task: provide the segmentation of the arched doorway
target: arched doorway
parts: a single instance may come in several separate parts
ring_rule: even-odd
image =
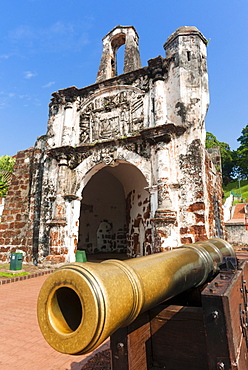
[[[114,166],[105,166],[92,176],[83,189],[79,223],[79,236],[78,249],[84,249],[88,253],[124,253],[131,257],[148,254],[151,249],[150,198],[146,188],[148,185],[144,176],[137,167],[129,163],[123,161],[118,163]]]

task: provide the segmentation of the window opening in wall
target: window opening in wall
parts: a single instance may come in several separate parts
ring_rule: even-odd
[[[116,56],[117,70],[117,75],[123,74],[124,72],[124,60],[125,48],[125,44],[121,46],[120,46],[116,52]]]
[[[191,52],[189,51],[187,51],[187,60],[190,61],[191,59]]]

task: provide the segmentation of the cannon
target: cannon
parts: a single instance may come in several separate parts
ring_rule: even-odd
[[[42,287],[38,299],[38,320],[41,331],[46,341],[56,350],[63,353],[76,355],[89,353],[96,348],[108,337],[120,328],[130,325],[140,314],[173,297],[191,288],[198,287],[209,281],[218,273],[219,267],[225,257],[235,257],[235,253],[230,244],[223,240],[214,238],[206,241],[183,245],[173,250],[123,261],[113,259],[98,263],[71,263],[61,267],[47,278]]]

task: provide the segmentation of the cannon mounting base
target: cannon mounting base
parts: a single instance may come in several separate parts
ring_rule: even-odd
[[[248,332],[247,328],[248,320],[248,262],[243,262],[236,271],[222,271],[215,279],[200,290],[197,289],[177,297],[142,314],[130,325],[115,332],[111,337],[112,370],[157,370],[161,369],[174,370],[203,370],[222,369],[243,370],[248,369]]]

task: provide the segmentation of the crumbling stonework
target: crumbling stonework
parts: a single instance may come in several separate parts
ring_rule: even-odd
[[[42,171],[42,161],[43,155],[41,150],[37,148],[31,148],[17,153],[15,167],[5,204],[0,225],[0,253],[2,261],[7,261],[9,256],[9,251],[14,252],[19,251],[24,253],[24,261],[28,262],[32,261],[38,250],[39,220],[41,181],[40,171]]]
[[[18,153],[16,168],[4,210],[0,236],[2,259],[9,250],[24,249],[28,260],[65,262],[75,260],[75,249],[85,249],[87,253],[106,252],[125,252],[132,258],[173,248],[183,243],[189,243],[215,236],[224,237],[223,215],[221,201],[221,178],[216,157],[205,152],[205,132],[204,121],[209,102],[208,79],[206,64],[206,38],[194,27],[181,27],[169,37],[165,44],[166,58],[159,56],[148,61],[148,66],[141,69],[138,45],[138,35],[133,27],[116,26],[103,40],[103,52],[96,83],[81,89],[72,87],[53,93],[50,105],[47,134],[38,139],[34,149]],[[124,74],[116,76],[116,51],[125,43]],[[9,219],[18,208],[18,219]],[[16,194],[21,186],[25,186],[20,193]],[[20,232],[17,241],[17,227]]]
[[[125,49],[124,66],[123,73],[127,73],[141,68],[141,64],[138,43],[139,38],[137,33],[134,27],[121,26],[117,26],[111,31],[103,38],[103,49],[101,61],[96,81],[100,82],[113,77],[117,77],[117,61],[116,54],[119,47],[125,44]]]

